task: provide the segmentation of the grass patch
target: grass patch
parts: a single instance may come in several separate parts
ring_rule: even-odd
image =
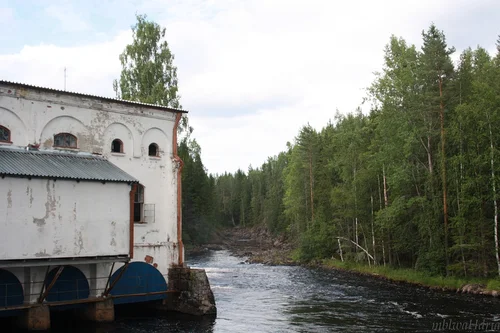
[[[500,291],[500,279],[498,278],[496,278],[488,281],[486,289],[487,288],[489,290],[495,290]]]
[[[292,250],[291,255],[291,260],[297,263],[301,263],[300,257],[301,259],[301,253],[300,249],[296,248]]]
[[[425,272],[419,271],[412,269],[402,269],[385,266],[369,266],[351,262],[342,262],[337,260],[327,259],[322,262],[327,267],[338,268],[361,273],[382,276],[390,280],[397,281],[402,281],[424,286],[431,287],[443,288],[452,290],[456,290],[468,284],[478,284],[486,286],[486,289],[491,290],[496,290],[500,291],[500,279],[469,278],[457,277],[432,276]]]

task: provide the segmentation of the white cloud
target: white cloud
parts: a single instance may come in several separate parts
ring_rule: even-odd
[[[474,34],[454,36],[453,31],[457,24],[464,30],[469,21],[456,21],[453,17],[476,8],[479,2],[445,0],[438,3],[430,0],[348,1],[241,1],[229,0],[207,1],[166,1],[155,0],[141,3],[138,13],[153,13],[161,25],[167,27],[167,40],[176,58],[183,106],[190,111],[191,122],[195,129],[194,136],[201,145],[203,162],[210,172],[234,171],[238,168],[246,169],[250,163],[255,167],[260,166],[268,156],[278,154],[307,122],[319,129],[332,119],[337,108],[342,112],[350,112],[360,104],[366,87],[373,81],[373,72],[380,69],[383,61],[383,49],[391,34],[402,36],[410,43],[420,43],[421,33],[433,20],[440,29],[444,29],[450,44],[459,39],[472,46],[477,44]],[[64,67],[68,67],[68,90],[112,96],[112,80],[119,76],[120,65],[117,57],[131,38],[128,30],[105,43],[66,48],[50,45],[26,46],[18,54],[0,55],[0,71],[5,79],[53,87],[62,88]],[[489,32],[493,34],[491,45],[482,45],[490,49],[495,40],[497,31]],[[492,0],[483,0],[482,6],[493,6]]]
[[[201,144],[203,161],[210,171],[216,173],[222,173],[226,171],[235,171],[239,168],[246,171],[250,163],[253,168],[260,167],[262,163],[266,161],[267,157],[276,155],[280,152],[285,150],[287,141],[292,142],[300,127],[308,123],[317,128],[324,126],[327,120],[334,118],[335,111],[326,105],[320,106],[307,103],[301,103],[292,106],[272,108],[262,108],[250,114],[232,117],[190,116],[191,122],[195,129],[195,135]]]
[[[50,16],[58,20],[61,25],[62,29],[67,32],[77,32],[89,30],[90,28],[89,24],[75,11],[71,4],[67,3],[61,4],[53,4],[45,8],[45,12]]]
[[[124,31],[108,42],[76,47],[60,47],[53,45],[24,46],[20,53],[8,55],[0,55],[0,71],[4,80],[14,81],[60,89],[64,89],[64,68],[67,68],[67,90],[106,96],[113,96],[112,80],[118,77],[120,69],[118,58],[124,47],[131,39],[130,31]]]

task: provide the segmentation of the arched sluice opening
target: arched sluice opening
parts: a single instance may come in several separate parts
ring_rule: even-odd
[[[6,270],[0,269],[0,307],[4,307],[20,305],[24,304],[24,299],[23,286],[14,274]]]
[[[68,301],[88,298],[90,293],[89,284],[86,277],[78,268],[71,266],[65,266],[61,273],[47,295],[46,300],[48,302]],[[46,288],[51,284],[59,268],[57,267],[50,271],[44,283]]]
[[[162,275],[156,268],[149,264],[144,262],[131,262],[127,268],[124,265],[113,274],[110,283],[112,286],[116,279],[117,281],[110,293],[112,296],[128,295],[132,295],[127,297],[118,297],[114,298],[114,303],[117,304],[144,302],[156,300],[160,300],[166,298],[166,294],[161,292],[167,291],[167,284],[164,277]],[[147,293],[155,293],[141,296],[132,296],[135,294],[144,294]],[[123,268],[125,270],[122,275]]]

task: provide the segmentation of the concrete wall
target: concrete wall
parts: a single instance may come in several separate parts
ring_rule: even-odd
[[[177,246],[177,166],[173,159],[172,143],[175,120],[175,113],[141,106],[130,106],[89,97],[82,97],[22,88],[0,83],[0,125],[10,128],[12,145],[17,146],[25,146],[29,144],[40,144],[40,149],[52,149],[54,135],[63,132],[70,133],[76,136],[78,141],[77,151],[81,151],[100,154],[125,171],[139,180],[145,187],[145,204],[154,206],[154,222],[135,225],[134,236],[135,249],[134,260],[144,260],[146,256],[151,256],[164,276],[170,265],[178,261]],[[124,145],[124,153],[111,153],[111,142],[115,139],[120,139]],[[148,145],[155,142],[160,148],[159,157],[148,157]],[[86,237],[101,237],[91,231]],[[116,201],[115,196],[110,196],[106,201]],[[47,253],[53,253],[55,248],[47,248]],[[46,192],[42,198],[48,198]],[[43,210],[40,217],[45,216]],[[20,251],[19,256],[25,254]]]
[[[34,179],[6,177],[0,180],[1,196],[5,197],[0,202],[1,229],[0,238],[0,260],[21,259],[128,255],[129,251],[130,229],[129,197],[130,185],[123,183],[80,182],[65,180]]]

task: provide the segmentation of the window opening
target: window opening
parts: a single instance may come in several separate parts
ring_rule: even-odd
[[[145,223],[154,223],[155,221],[155,204],[144,204],[144,214],[143,218]]]
[[[77,140],[75,136],[71,134],[67,133],[60,133],[54,136],[54,147],[71,148],[77,148]]]
[[[123,144],[121,140],[117,139],[116,139],[112,141],[111,147],[111,151],[117,153],[123,153]]]
[[[135,184],[136,188],[134,200],[134,222],[143,222],[143,215],[144,195],[144,186],[140,184]]]
[[[10,139],[10,130],[5,127],[0,125],[0,142],[11,142]]]
[[[157,144],[156,143],[152,143],[149,145],[148,154],[150,156],[159,156],[159,148]]]

